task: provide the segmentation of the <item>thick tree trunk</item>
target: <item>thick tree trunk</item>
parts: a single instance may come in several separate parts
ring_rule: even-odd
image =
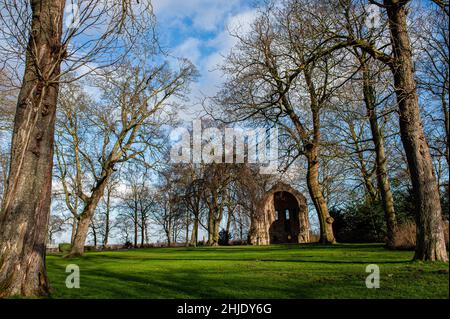
[[[208,223],[208,245],[211,246],[218,246],[219,244],[219,239],[220,223],[222,219],[223,213],[220,209],[217,204],[217,200],[214,200],[214,204],[210,205]]]
[[[172,245],[172,237],[170,229],[166,234],[167,239],[167,243],[168,247],[171,247]]]
[[[66,257],[70,258],[82,256],[84,252],[84,247],[88,233],[92,215],[94,211],[90,212],[87,211],[81,215],[78,221],[78,225],[76,233],[73,242],[70,254]]]
[[[442,111],[444,114],[445,137],[445,158],[447,161],[447,166],[449,166],[449,150],[450,144],[449,146],[450,141],[449,137],[450,133],[450,119],[448,115],[448,107],[447,100],[448,88],[448,84],[446,89],[445,87],[441,93],[441,101]]]
[[[59,86],[57,82],[60,71],[60,65],[62,57],[61,42],[62,22],[65,0],[36,0],[31,2],[32,16],[32,28],[26,54],[25,71],[17,105],[12,142],[10,167],[7,187],[0,216],[0,297],[6,297],[14,295],[29,296],[48,295],[48,288],[45,261],[45,248],[47,236],[47,227],[50,210],[55,117]]]
[[[226,233],[228,237],[228,240],[227,244],[231,243],[230,242],[231,237],[230,234],[231,228],[231,224],[233,213],[233,211],[228,205],[227,209],[228,213],[227,220],[226,229]]]
[[[316,210],[318,214],[320,226],[320,242],[327,244],[332,244],[336,242],[333,232],[332,226],[333,218],[329,214],[328,208],[319,183],[319,164],[316,156],[313,154],[318,151],[312,150],[308,157],[307,182],[308,189],[312,200]]]
[[[97,244],[97,233],[95,227],[96,226],[92,223],[92,219],[90,224],[92,229],[92,230],[94,245],[96,248]]]
[[[195,247],[197,246],[198,238],[198,229],[199,225],[198,216],[197,214],[194,219],[193,230],[192,228],[191,236],[191,240],[190,244]]]
[[[111,191],[112,190],[108,189],[106,203],[106,208],[105,225],[105,229],[103,241],[103,247],[105,248],[107,247],[109,242],[110,226],[110,207]]]
[[[105,222],[105,231],[103,241],[103,247],[105,247],[105,249],[108,245],[110,229],[110,218],[109,209],[107,209],[106,217]]]
[[[210,245],[213,246],[217,246],[219,245],[219,241],[220,221],[218,221],[215,219],[214,218],[213,225],[212,240]]]
[[[313,138],[310,142],[309,135],[303,127],[300,120],[291,107],[287,108],[287,111],[298,132],[303,144],[304,152],[308,160],[307,177],[307,182],[309,193],[317,212],[320,225],[320,242],[326,244],[333,244],[336,242],[333,231],[332,224],[334,220],[329,214],[328,208],[319,181],[319,147],[321,139],[320,107],[321,103],[316,91],[312,77],[313,70],[305,67],[304,72],[305,80],[308,88],[310,100],[310,109],[312,117],[313,127]],[[286,100],[283,105],[291,105]]]
[[[67,257],[69,258],[82,256],[84,252],[84,246],[87,238],[90,222],[93,217],[98,204],[100,200],[104,193],[105,188],[107,184],[108,180],[112,173],[112,166],[110,168],[104,171],[101,178],[97,183],[93,190],[91,195],[85,204],[83,211],[79,217],[77,230],[73,242],[70,254]]]
[[[384,138],[378,127],[377,116],[374,109],[368,109],[373,139],[375,145],[376,159],[377,182],[385,215],[387,230],[387,246],[391,248],[394,246],[394,239],[397,222],[394,204],[394,200],[393,195],[390,189],[390,183],[388,178],[384,145]]]
[[[450,132],[450,122],[448,106],[447,102],[448,86],[447,84],[447,88],[444,88],[442,93],[441,91],[441,105],[444,116],[445,136],[446,145],[445,152],[445,157],[447,162],[447,166],[449,166],[449,150],[450,144],[449,146],[450,138],[449,140]]]
[[[148,228],[147,224],[145,224],[145,243],[148,244],[149,244]]]
[[[363,74],[363,89],[364,99],[369,120],[373,142],[375,146],[377,182],[385,215],[387,230],[387,241],[386,243],[389,248],[394,248],[394,239],[397,222],[394,206],[394,199],[390,187],[390,183],[388,177],[383,135],[379,127],[377,118],[375,94],[371,79],[370,71],[368,65],[364,62],[365,56],[362,56],[361,63]]]
[[[189,213],[186,212],[186,227],[185,231],[186,229],[185,238],[185,246],[188,247],[189,247],[189,226],[190,222],[189,217]]]
[[[336,242],[333,231],[332,224],[334,220],[329,214],[327,203],[323,195],[319,180],[319,149],[321,140],[320,105],[319,101],[312,77],[312,69],[305,69],[304,72],[305,78],[308,88],[311,101],[310,107],[312,116],[313,126],[313,141],[305,145],[305,148],[308,161],[307,178],[307,183],[309,192],[319,217],[321,234],[320,237],[320,243],[333,244]]]
[[[238,214],[239,218],[238,216],[239,224],[239,230],[240,240],[243,240],[243,220],[242,215],[241,208],[242,207],[238,206]]]
[[[442,216],[439,191],[433,169],[432,160],[427,142],[424,133],[420,116],[410,41],[407,29],[406,9],[403,1],[385,0],[386,9],[388,14],[394,58],[393,69],[395,87],[400,116],[400,126],[401,138],[405,149],[412,182],[416,211],[416,217],[417,233],[415,259],[420,260],[433,260],[448,261],[448,257],[444,239]]]
[[[78,219],[74,217],[73,218],[71,234],[71,245],[73,245],[77,230],[78,224]]]
[[[142,212],[141,221],[141,248],[144,247],[145,235],[145,226],[146,228],[145,217],[143,213]]]
[[[208,246],[212,246],[214,241],[213,236],[214,238],[214,222],[213,211],[211,207],[209,207],[208,224]]]

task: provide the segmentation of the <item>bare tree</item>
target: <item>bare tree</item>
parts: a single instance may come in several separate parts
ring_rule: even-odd
[[[210,164],[206,167],[203,179],[204,185],[204,200],[208,208],[208,245],[213,246],[217,246],[219,242],[219,235],[220,227],[229,198],[229,187],[234,178],[234,172],[230,169],[232,166],[225,164]]]
[[[344,57],[320,59],[310,59],[316,55],[326,55],[322,52],[317,52],[312,44],[322,41],[314,31],[313,22],[301,14],[303,3],[279,9],[270,6],[261,12],[260,17],[254,24],[249,35],[235,35],[238,41],[237,47],[228,58],[223,69],[231,78],[216,102],[224,111],[225,117],[240,121],[258,118],[282,128],[290,138],[293,148],[286,151],[286,156],[295,159],[302,155],[307,158],[308,168],[306,178],[309,192],[319,217],[321,230],[321,241],[325,243],[335,243],[332,227],[332,222],[319,180],[321,139],[321,117],[328,105],[339,81],[337,62]],[[323,20],[330,9],[321,5],[318,11]]]
[[[114,198],[118,196],[115,193],[120,182],[120,181],[117,177],[116,179],[112,178],[108,183],[106,187],[101,206],[103,210],[100,214],[104,216],[104,224],[103,233],[102,244],[104,248],[108,247],[109,241],[111,235],[111,231],[113,227],[112,216],[113,204],[112,202]]]
[[[263,49],[246,56],[246,60],[237,58],[236,74],[245,75],[246,70],[245,65],[239,65],[239,61],[260,69],[278,70],[272,66],[286,65],[285,60],[281,63],[280,59],[289,59],[293,52],[297,53],[299,48],[304,50],[305,36],[309,30],[313,30],[315,41],[306,42],[307,54],[300,60],[272,76],[271,72],[265,72],[266,77],[260,77],[261,83],[253,81],[257,74],[252,73],[245,78],[250,85],[240,81],[242,88],[233,92],[241,99],[250,91],[261,90],[271,77],[278,94],[265,96],[267,106],[284,104],[284,109],[289,110],[288,103],[291,98],[288,94],[295,84],[294,80],[303,73],[311,94],[312,82],[307,80],[307,74],[311,69],[327,62],[336,61],[331,58],[346,48],[359,48],[368,55],[386,65],[391,71],[398,105],[400,134],[408,163],[414,195],[416,209],[417,241],[415,259],[424,260],[449,260],[445,247],[439,191],[433,169],[433,162],[423,128],[420,114],[411,46],[407,23],[407,6],[410,1],[392,0],[384,0],[382,4],[372,0],[368,1],[382,8],[386,14],[389,32],[384,41],[372,43],[366,34],[362,37],[354,32],[354,24],[362,25],[361,20],[367,19],[366,3],[358,1],[329,1],[317,7],[317,4],[310,1],[293,0],[284,2],[287,13],[293,13],[294,21],[298,17],[307,19],[297,19],[299,23],[295,24],[288,18],[285,25],[294,26],[295,33],[287,33],[294,36],[293,47],[285,52],[278,49],[277,54],[267,55],[275,46],[271,42],[283,29],[278,29],[274,32],[269,28],[262,28],[260,32],[253,30],[260,38],[265,39]],[[254,41],[244,39],[243,44],[250,51],[257,47]],[[261,104],[261,96],[254,96],[246,103],[250,105]],[[308,143],[305,151],[316,149]],[[232,99],[228,105],[238,105]],[[301,128],[298,124],[294,127],[301,133]],[[324,73],[329,77],[331,68]],[[255,63],[247,63],[244,61],[254,61],[256,56]],[[321,225],[324,221],[324,215],[321,216]],[[340,61],[345,61],[341,54]],[[282,45],[277,43],[277,49]],[[268,108],[263,109],[267,114]],[[317,196],[312,199],[317,201]],[[265,21],[271,21],[269,17]]]
[[[392,71],[400,118],[400,133],[405,150],[411,175],[411,179],[414,193],[415,204],[417,212],[416,216],[417,234],[415,259],[422,260],[433,260],[448,261],[448,255],[446,250],[442,220],[442,213],[439,192],[433,168],[432,160],[429,148],[423,129],[419,106],[411,46],[407,23],[407,6],[409,1],[391,0],[384,0],[383,4],[372,1],[383,8],[387,14],[391,38],[392,54],[388,55],[379,51],[364,41],[362,49],[389,66]]]
[[[102,81],[100,89],[104,92],[105,99],[94,103],[85,112],[84,119],[89,122],[89,126],[80,128],[76,125],[76,121],[66,118],[65,123],[67,133],[70,140],[65,152],[60,153],[74,158],[76,195],[83,203],[83,208],[78,218],[77,230],[71,252],[71,256],[82,255],[90,221],[111,177],[121,164],[133,160],[151,167],[151,156],[154,157],[160,148],[159,129],[164,123],[171,120],[168,107],[170,103],[169,99],[183,94],[195,72],[191,64],[185,61],[181,61],[180,69],[175,72],[171,71],[167,63],[156,66],[146,67],[145,63],[138,66],[127,64],[122,65]],[[96,146],[90,143],[92,136],[100,137],[103,142]],[[81,116],[80,112],[71,111],[64,113],[65,117],[76,117]],[[69,104],[69,111],[78,106]],[[89,174],[82,179],[83,171]]]
[[[190,245],[197,246],[199,233],[199,226],[201,225],[202,215],[204,211],[205,205],[203,198],[204,187],[202,179],[198,176],[195,175],[195,172],[192,172],[192,178],[189,183],[186,187],[184,198],[186,205],[187,211],[190,212],[193,220],[193,224],[191,234]]]
[[[127,191],[120,196],[121,200],[121,207],[122,215],[128,217],[133,224],[134,230],[134,247],[138,248],[138,239],[140,235],[140,246],[143,247],[146,240],[146,235],[149,224],[150,212],[155,206],[153,195],[149,181],[150,178],[147,169],[140,169],[139,167],[135,167],[125,173],[126,179],[125,185],[127,186]]]
[[[48,231],[48,243],[52,244],[54,240],[55,235],[64,231],[67,225],[67,219],[64,218],[60,216],[55,215],[51,215],[49,220]]]
[[[56,108],[61,77],[65,72],[78,70],[82,67],[95,62],[95,57],[104,56],[112,63],[109,55],[103,55],[111,49],[111,44],[126,43],[120,40],[125,34],[127,43],[143,30],[136,25],[144,20],[135,19],[135,8],[130,1],[79,1],[81,8],[79,20],[73,19],[66,29],[63,24],[65,0],[32,0],[28,1],[2,1],[0,5],[1,19],[2,61],[18,61],[24,63],[24,73],[17,104],[11,150],[11,157],[8,181],[0,216],[0,253],[2,257],[0,264],[0,297],[15,295],[31,296],[49,294],[45,266],[45,245],[50,208],[54,137]],[[88,29],[92,30],[97,25],[107,25],[105,31],[90,38]],[[146,0],[147,8],[136,12],[145,16],[149,11],[150,5]],[[125,45],[118,52],[126,52]],[[12,66],[10,70],[23,69]],[[78,36],[79,42],[71,41]],[[104,61],[98,60],[100,64],[105,65]]]
[[[328,33],[323,40],[320,46],[320,56],[347,47],[354,47],[359,48],[375,59],[385,64],[391,70],[397,101],[399,116],[400,135],[406,155],[413,189],[416,211],[417,241],[415,259],[449,261],[445,246],[439,190],[433,168],[433,163],[428,144],[424,132],[420,113],[412,50],[407,21],[407,16],[409,0],[385,0],[381,3],[372,0],[368,2],[379,7],[386,13],[389,33],[386,37],[387,46],[381,41],[374,43],[370,41],[371,29],[362,37],[354,31],[353,25],[362,25],[361,20],[367,20],[367,13],[364,9],[365,4],[358,1],[330,1],[329,5],[341,9],[341,13],[331,26],[326,22],[319,24],[324,34]],[[296,72],[301,73],[307,64],[303,64]],[[317,54],[313,60],[317,60]]]

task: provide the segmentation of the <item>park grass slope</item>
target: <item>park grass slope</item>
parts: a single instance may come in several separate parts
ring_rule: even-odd
[[[310,244],[303,245],[245,246],[183,248],[156,248],[109,252],[91,252],[80,258],[67,260],[60,255],[51,255],[47,257],[47,265],[53,298],[185,298],[189,299],[208,298],[266,298],[289,299],[334,298],[338,299],[359,298],[449,298],[448,263],[433,263],[411,262],[413,253],[409,251],[388,251],[380,244],[343,244],[328,246]],[[367,289],[365,284],[366,268],[368,264],[377,264],[380,268],[380,289]],[[80,289],[67,289],[65,283],[67,273],[65,272],[67,264],[77,264],[80,269]]]

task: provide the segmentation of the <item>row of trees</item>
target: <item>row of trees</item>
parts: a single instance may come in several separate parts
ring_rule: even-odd
[[[360,1],[340,0],[317,3],[313,1],[290,0],[280,3],[270,3],[261,9],[248,34],[234,34],[238,42],[222,69],[230,78],[210,109],[210,114],[222,121],[247,121],[280,127],[289,138],[284,155],[293,159],[304,156],[307,162],[307,187],[319,217],[322,243],[335,243],[332,222],[320,177],[320,167],[323,160],[331,156],[356,154],[356,163],[369,201],[379,199],[383,205],[387,227],[387,245],[393,246],[396,225],[396,217],[392,192],[387,169],[389,159],[386,154],[384,121],[395,127],[394,136],[400,138],[402,148],[397,151],[405,155],[415,203],[417,232],[416,258],[423,260],[448,260],[445,246],[439,190],[430,149],[423,126],[419,96],[433,96],[438,102],[431,102],[427,109],[435,120],[440,119],[445,125],[433,130],[444,142],[433,146],[442,155],[446,154],[448,146],[448,44],[448,7],[439,2],[432,8],[404,1],[386,0],[382,3]],[[369,9],[379,9],[379,14],[371,22]],[[392,112],[398,117],[398,124],[386,118]],[[419,61],[420,71],[416,72],[413,60]],[[367,162],[374,157],[373,169],[369,168]],[[422,95],[416,82],[424,83]],[[423,20],[433,15],[434,21]],[[407,11],[412,22],[408,25]],[[367,126],[366,137],[362,135]]]
[[[127,241],[132,237],[136,246],[144,244],[150,236],[152,225],[161,230],[168,245],[181,240],[195,246],[202,231],[207,231],[209,245],[218,245],[222,226],[228,238],[232,228],[244,240],[249,230],[249,218],[259,215],[255,205],[276,176],[259,175],[256,167],[245,164],[171,164],[168,157],[170,144],[168,128],[179,124],[176,117],[196,70],[187,60],[166,61],[157,44],[153,30],[154,20],[150,1],[77,1],[79,16],[64,15],[66,1],[32,0],[17,2],[1,1],[2,82],[20,87],[15,112],[9,106],[11,91],[1,90],[1,137],[12,140],[11,145],[3,146],[0,165],[3,197],[0,218],[0,297],[15,295],[47,295],[48,286],[44,261],[52,196],[54,210],[63,209],[72,227],[70,257],[82,255],[88,235],[107,246],[113,228],[119,229]],[[233,32],[237,43],[221,67],[227,81],[218,95],[205,101],[205,111],[216,121],[205,125],[241,123],[245,125],[280,129],[280,175],[308,193],[317,215],[321,243],[335,243],[331,211],[352,202],[380,203],[383,210],[388,247],[394,244],[398,218],[394,203],[397,190],[411,188],[417,234],[415,259],[447,261],[440,194],[448,183],[448,5],[436,0],[431,7],[404,0],[365,1],[361,0],[286,0],[266,3],[260,7],[249,33]],[[23,80],[17,80],[17,73],[23,72]],[[12,127],[11,113],[16,113]]]
[[[119,237],[122,242],[129,242],[135,247],[144,247],[151,243],[151,238],[156,238],[171,246],[176,243],[183,243],[187,246],[208,245],[214,246],[219,244],[221,227],[228,237],[228,242],[231,238],[238,239],[242,242],[247,241],[251,217],[257,215],[256,206],[271,178],[259,175],[258,170],[245,164],[237,165],[215,164],[204,165],[180,164],[165,165],[157,175],[152,177],[148,174],[149,170],[145,166],[135,162],[121,165],[119,170],[113,174],[106,186],[102,198],[90,220],[88,234],[93,244],[107,247],[111,238]],[[54,194],[54,207],[49,226],[49,240],[53,239],[55,234],[68,231],[72,234],[71,239],[72,247],[75,243],[78,224],[80,220],[76,207],[75,189],[69,186],[70,182],[62,181],[62,192]],[[59,166],[56,171],[62,170]],[[151,184],[152,179],[157,181]]]

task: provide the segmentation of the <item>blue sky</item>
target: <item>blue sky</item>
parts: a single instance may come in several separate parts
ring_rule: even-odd
[[[235,42],[234,38],[229,35],[229,30],[244,32],[248,29],[256,14],[255,0],[152,0],[158,24],[158,32],[162,46],[170,50],[175,56],[187,58],[197,66],[201,77],[192,87],[191,104],[195,104],[203,96],[213,96],[222,81],[221,73],[217,70],[217,66],[223,61],[223,56],[229,52]]]

